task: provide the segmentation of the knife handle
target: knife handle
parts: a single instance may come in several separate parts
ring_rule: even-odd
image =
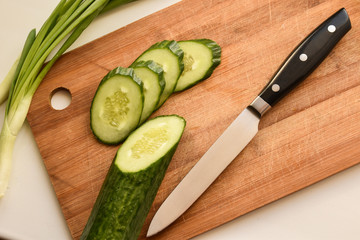
[[[342,8],[326,20],[320,25],[301,42],[286,59],[269,82],[250,106],[261,115],[263,115],[267,109],[273,106],[289,92],[307,77],[325,58],[345,34],[351,29],[351,25],[349,17],[345,9]]]

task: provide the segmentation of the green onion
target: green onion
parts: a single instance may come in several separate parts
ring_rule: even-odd
[[[134,1],[135,0],[61,0],[49,17],[36,35],[35,29],[31,30],[25,42],[21,55],[15,62],[3,81],[0,84],[0,105],[7,99],[4,123],[0,135],[0,198],[5,194],[11,170],[13,149],[16,137],[22,126],[26,118],[34,93],[47,73],[60,56],[72,45],[81,34],[98,15],[126,3]],[[61,45],[53,57],[46,63],[45,62],[48,57],[61,42]]]
[[[19,59],[17,59],[14,63],[7,75],[6,75],[4,79],[0,84],[0,104],[4,102],[7,98],[9,93],[9,89],[13,80],[14,79],[16,74],[16,70],[19,64]]]

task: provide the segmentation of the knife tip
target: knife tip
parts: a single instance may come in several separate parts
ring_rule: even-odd
[[[157,229],[154,224],[154,221],[151,221],[150,225],[147,232],[146,237],[150,237],[156,234],[162,230]]]
[[[146,237],[150,237],[157,234],[167,227],[168,225],[172,223],[172,221],[168,221],[168,219],[164,218],[164,214],[167,215],[168,215],[168,213],[166,214],[161,207],[160,208],[156,213],[151,221],[147,232]]]

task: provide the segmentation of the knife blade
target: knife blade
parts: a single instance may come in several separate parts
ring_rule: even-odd
[[[351,28],[350,20],[346,10],[342,8],[327,19],[309,34],[290,54],[260,93],[250,105],[241,112],[238,116],[215,142],[176,187],[162,204],[154,216],[150,224],[147,234],[148,237],[158,233],[172,223],[188,209],[202,194],[223,171],[237,156],[255,136],[258,131],[258,126],[262,116],[281,99],[307,77],[321,63],[340,40]]]

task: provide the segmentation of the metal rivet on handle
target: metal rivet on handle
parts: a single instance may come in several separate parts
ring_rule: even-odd
[[[300,60],[304,62],[305,61],[309,58],[308,57],[307,55],[303,53],[303,55],[302,53],[299,57]]]
[[[280,86],[277,84],[273,84],[271,88],[273,92],[278,92],[280,90]]]
[[[330,33],[332,33],[336,31],[336,27],[333,25],[329,25],[327,29]]]

